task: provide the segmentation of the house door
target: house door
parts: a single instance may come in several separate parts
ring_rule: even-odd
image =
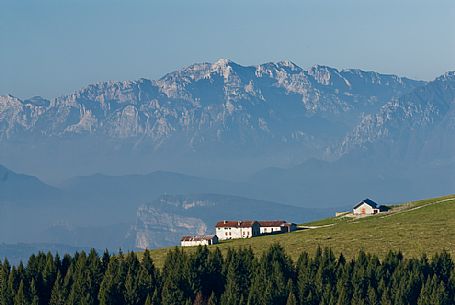
[[[364,215],[366,214],[366,208],[363,207],[361,210],[361,214]]]

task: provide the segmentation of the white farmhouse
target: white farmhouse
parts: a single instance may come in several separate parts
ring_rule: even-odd
[[[211,245],[219,243],[218,238],[216,235],[198,235],[196,236],[183,236],[181,239],[181,246],[190,246],[207,245]]]
[[[260,224],[256,221],[247,220],[243,221],[229,221],[223,220],[225,221],[219,221],[216,225],[216,234],[220,240],[236,239],[241,238],[249,238],[261,235],[260,234]]]
[[[365,199],[353,207],[353,214],[357,216],[361,216],[372,215],[376,214],[380,212],[380,209],[377,204],[373,201],[369,199]]]

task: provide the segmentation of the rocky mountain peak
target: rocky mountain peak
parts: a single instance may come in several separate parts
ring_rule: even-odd
[[[373,72],[342,71],[326,66],[314,66],[308,70],[304,70],[289,60],[252,66],[243,66],[227,59],[220,59],[213,63],[198,63],[167,74],[156,81],[141,79],[134,81],[109,81],[92,84],[70,94],[56,98],[50,101],[37,97],[24,101],[10,97],[0,99],[0,139],[11,139],[25,135],[47,139],[60,139],[73,136],[84,137],[99,137],[117,145],[127,140],[135,141],[134,148],[148,147],[148,151],[175,150],[176,145],[181,150],[199,151],[203,147],[217,147],[221,152],[234,146],[247,147],[252,143],[260,150],[265,147],[298,146],[311,146],[310,151],[317,151],[358,123],[362,113],[372,113],[393,98],[397,98],[423,83]]]
[[[302,71],[302,68],[297,65],[291,61],[289,60],[284,60],[276,63],[276,66],[280,68],[286,69],[289,71],[294,72],[298,72]]]
[[[449,71],[445,73],[437,78],[436,77],[436,81],[440,81],[451,82],[455,81],[455,71]]]

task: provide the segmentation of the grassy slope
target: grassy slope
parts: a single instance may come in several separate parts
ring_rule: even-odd
[[[227,241],[212,247],[218,247],[224,252],[230,247],[251,247],[256,253],[260,253],[270,245],[277,242],[284,246],[288,254],[295,260],[302,251],[314,252],[318,246],[332,248],[336,254],[342,253],[348,257],[356,255],[360,249],[383,256],[390,250],[400,250],[407,256],[419,256],[424,253],[430,255],[437,251],[448,250],[455,258],[455,195],[413,202],[394,207],[389,213],[357,219],[339,218],[331,218],[308,224],[312,226],[323,225],[334,225],[313,229],[301,230],[293,233],[270,236],[265,236],[247,239]],[[152,250],[152,256],[158,266],[162,265],[166,254],[169,248]],[[194,251],[194,247],[188,247],[184,251]]]

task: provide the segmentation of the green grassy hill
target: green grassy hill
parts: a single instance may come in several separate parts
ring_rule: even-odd
[[[349,258],[356,255],[360,249],[383,256],[390,250],[400,250],[408,257],[415,257],[425,253],[429,255],[442,250],[448,250],[455,258],[455,195],[406,203],[392,207],[390,211],[373,216],[361,218],[350,218],[346,217],[330,218],[302,225],[302,227],[312,227],[291,233],[285,234],[227,241],[210,248],[218,247],[224,252],[230,247],[251,247],[255,253],[260,253],[274,243],[280,243],[292,258],[296,259],[302,251],[314,252],[318,246],[332,248],[336,254],[342,253]],[[165,256],[169,248],[165,248],[152,251],[152,256],[158,266],[162,265]],[[194,251],[194,247],[187,247],[184,251]]]

